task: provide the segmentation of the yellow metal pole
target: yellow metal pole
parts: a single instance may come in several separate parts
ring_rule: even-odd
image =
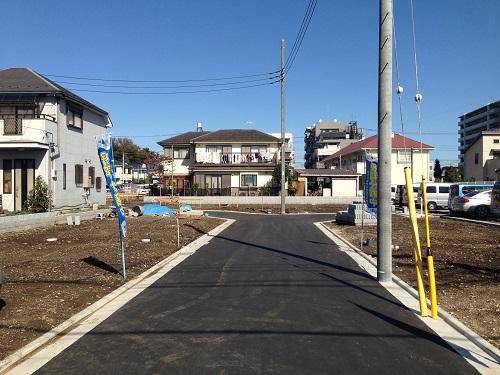
[[[408,202],[409,214],[410,222],[412,226],[413,248],[413,254],[415,263],[417,279],[417,283],[419,298],[420,309],[421,315],[425,317],[428,315],[427,306],[423,281],[423,270],[419,236],[414,197],[411,172],[411,168],[407,167],[404,168],[406,183],[406,187]]]
[[[434,264],[433,257],[431,250],[430,231],[429,216],[427,203],[426,180],[424,175],[422,175],[422,182],[421,186],[423,201],[422,199],[422,203],[424,207],[425,217],[426,240],[427,254],[426,252],[427,260],[427,264],[429,280],[430,295],[431,305],[431,315],[434,320],[438,318],[437,302],[437,298],[435,276]]]

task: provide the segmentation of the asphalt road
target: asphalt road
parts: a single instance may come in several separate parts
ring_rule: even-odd
[[[97,374],[106,373],[129,374],[259,374],[263,373],[296,374],[469,374],[477,373],[472,367],[343,253],[314,226],[313,222],[326,219],[325,215],[285,216],[250,215],[225,213],[219,215],[238,219],[235,223],[149,288],[39,370],[39,374]]]

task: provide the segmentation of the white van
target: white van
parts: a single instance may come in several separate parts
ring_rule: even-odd
[[[418,192],[420,185],[419,183],[414,183],[413,186],[413,190],[415,203],[416,205],[419,201],[418,200]],[[408,204],[408,198],[406,190],[406,185],[403,186],[402,199],[402,204],[403,206],[407,206]]]
[[[451,183],[434,183],[430,182],[426,183],[427,201],[427,206],[429,210],[435,210],[439,208],[448,208],[448,202],[449,194]],[[421,188],[419,185],[418,192],[418,202],[421,202],[422,194]]]

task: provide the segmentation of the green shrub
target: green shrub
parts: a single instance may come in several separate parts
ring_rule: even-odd
[[[47,183],[44,180],[42,176],[38,176],[35,180],[34,188],[29,192],[28,198],[26,202],[26,209],[33,213],[46,212],[49,210],[52,204],[52,195]]]

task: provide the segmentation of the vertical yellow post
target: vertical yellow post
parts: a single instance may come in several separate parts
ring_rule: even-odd
[[[411,170],[408,166],[404,168],[406,183],[406,187],[408,202],[409,216],[412,227],[413,247],[413,254],[415,263],[417,279],[417,284],[419,297],[420,311],[422,316],[427,316],[428,314],[423,279],[423,270],[419,236],[414,197],[412,182]]]
[[[422,175],[422,183],[421,187],[423,200],[422,201],[422,205],[424,206],[425,218],[426,239],[427,257],[427,262],[429,281],[430,294],[431,306],[431,315],[433,319],[438,319],[437,303],[437,299],[434,267],[433,256],[431,251],[430,230],[429,220],[428,205],[426,187],[426,180],[424,175]]]

